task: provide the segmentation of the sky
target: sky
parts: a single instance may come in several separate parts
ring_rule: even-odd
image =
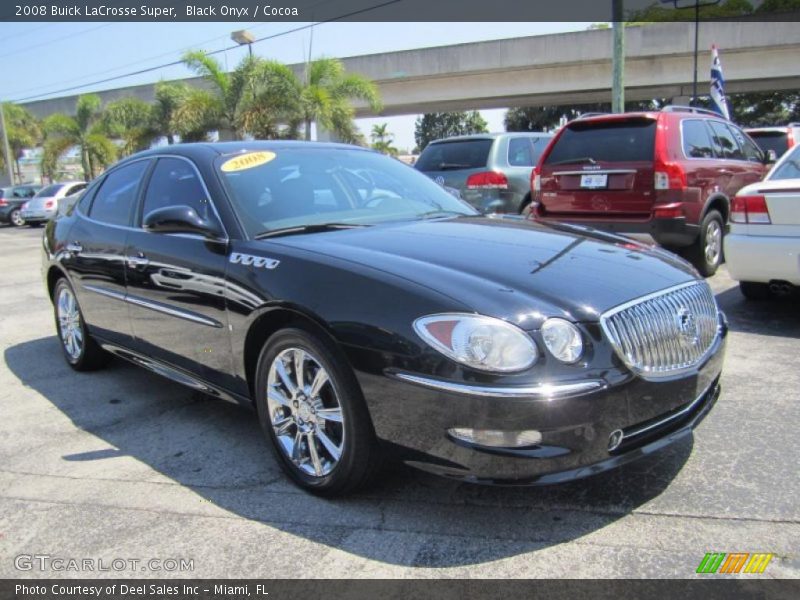
[[[301,23],[0,23],[0,100],[16,101],[35,96],[39,98],[74,94],[192,76],[183,65],[172,66],[74,91],[48,94],[62,89],[176,61],[184,51],[190,49],[215,50],[231,46],[230,33],[238,29],[248,29],[257,38],[278,34],[308,24]],[[343,57],[391,51],[586,29],[590,23],[348,23],[338,22],[317,25],[313,28],[312,57],[326,56]],[[253,54],[290,64],[305,61],[309,50],[310,30],[306,29],[254,44]],[[374,123],[388,123],[398,148],[411,149],[414,145],[413,131],[416,115],[359,119],[357,123],[366,136]],[[246,53],[246,48],[237,48],[216,56],[225,65],[232,69]],[[491,130],[502,130],[504,110],[481,111]]]

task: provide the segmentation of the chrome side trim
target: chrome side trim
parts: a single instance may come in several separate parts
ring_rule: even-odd
[[[125,297],[126,302],[134,305],[179,318],[204,325],[216,328],[222,328],[223,324],[220,322],[193,312],[186,311],[158,303],[152,302],[136,296],[129,295]]]
[[[660,427],[668,423],[679,419],[692,411],[701,403],[705,400],[707,395],[712,392],[714,387],[717,386],[717,381],[714,381],[694,400],[678,412],[645,426],[625,430],[621,442],[640,435],[649,431]]]
[[[142,298],[125,294],[97,286],[89,285],[81,285],[84,289],[104,296],[129,303],[144,308],[200,324],[216,328],[222,328],[223,324],[218,321],[193,312],[183,310],[146,300]]]
[[[474,385],[428,378],[408,373],[398,372],[389,375],[401,380],[433,389],[455,393],[476,396],[506,398],[529,398],[548,399],[582,395],[606,387],[606,383],[601,380],[589,380],[577,382],[511,387]]]
[[[89,291],[108,297],[118,300],[125,301],[127,296],[123,293],[92,285],[81,284],[85,290]]]

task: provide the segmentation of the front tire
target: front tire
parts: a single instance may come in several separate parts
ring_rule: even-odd
[[[56,328],[63,352],[68,364],[76,371],[90,371],[99,369],[107,365],[110,360],[111,356],[101,348],[89,334],[74,292],[68,282],[62,278],[56,284],[53,297]]]
[[[723,261],[723,249],[724,221],[721,214],[716,210],[711,210],[706,214],[701,223],[699,236],[695,243],[687,249],[686,257],[704,277],[713,276]]]
[[[352,371],[333,344],[304,329],[290,328],[275,333],[265,344],[258,361],[255,386],[257,412],[265,435],[270,441],[281,467],[297,485],[315,494],[326,496],[343,495],[365,485],[378,468],[378,449],[372,424],[360,389]]]

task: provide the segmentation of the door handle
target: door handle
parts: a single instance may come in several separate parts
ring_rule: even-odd
[[[67,243],[66,248],[67,251],[76,254],[82,253],[83,249],[82,245],[78,242],[74,242],[70,243]]]
[[[143,253],[139,252],[136,256],[130,256],[126,257],[126,261],[129,267],[133,269],[140,267],[144,267],[148,265],[149,261]]]

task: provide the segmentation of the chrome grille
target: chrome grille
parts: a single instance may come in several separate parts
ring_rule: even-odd
[[[611,342],[616,352],[629,368],[645,377],[667,377],[692,368],[702,361],[711,348],[718,333],[719,323],[716,302],[707,282],[698,281],[684,284],[643,297],[610,310],[601,316],[601,325],[605,334]]]

